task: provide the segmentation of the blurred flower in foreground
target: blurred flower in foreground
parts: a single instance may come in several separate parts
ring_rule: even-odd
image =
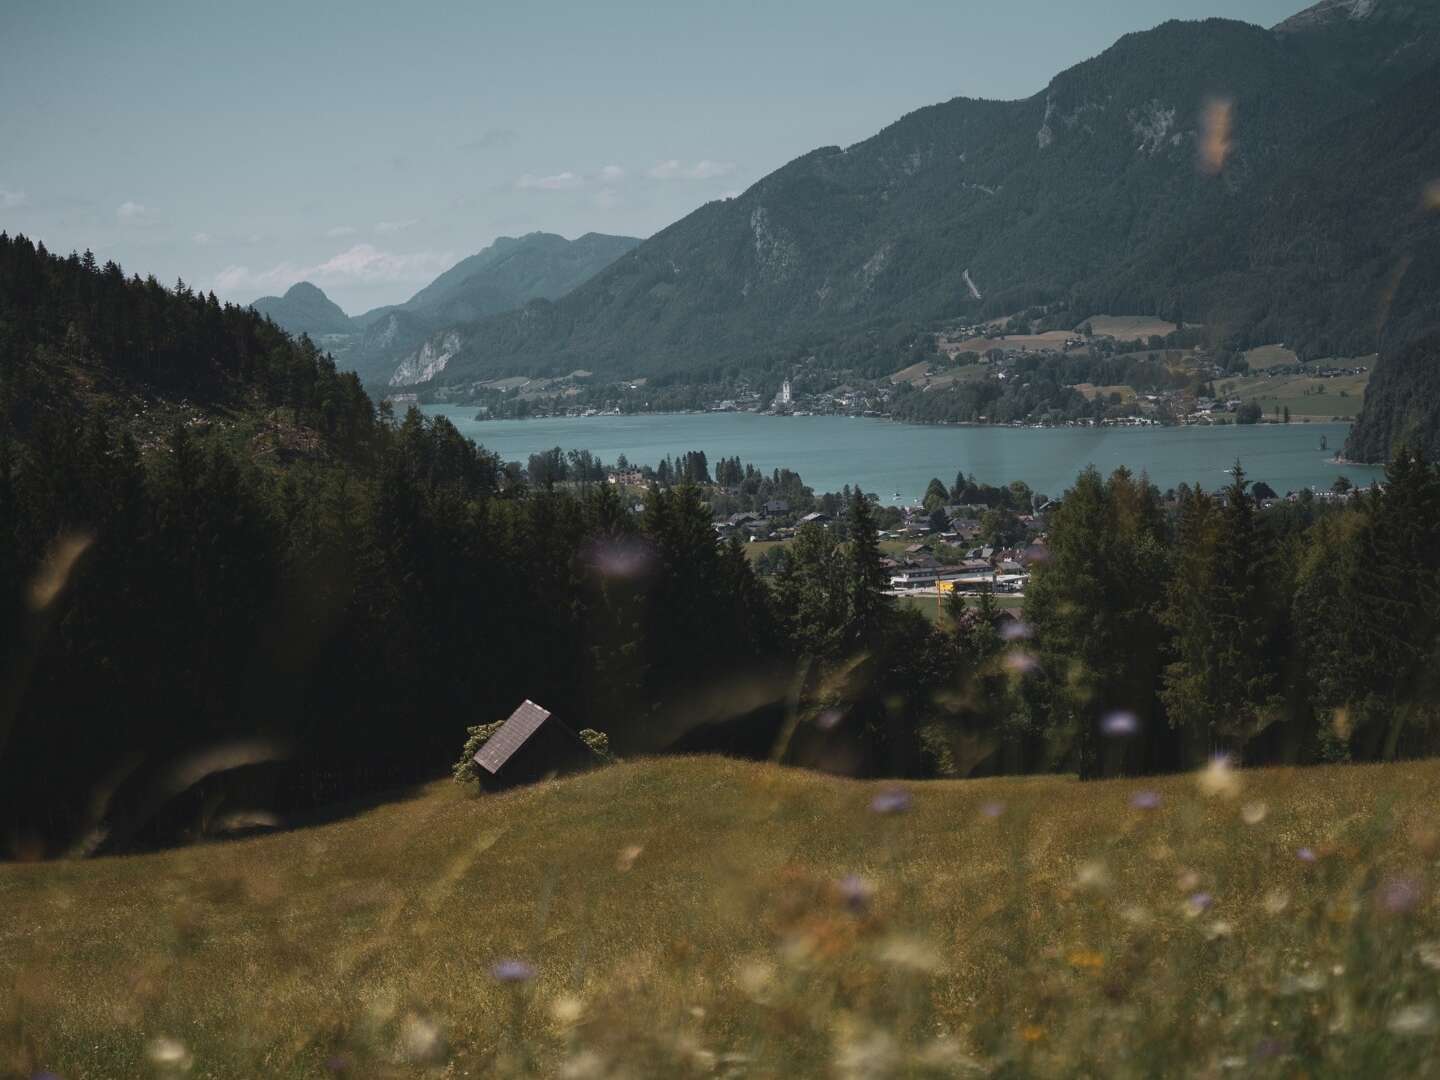
[[[1414,881],[1404,878],[1391,878],[1383,883],[1379,892],[1379,901],[1384,910],[1392,914],[1404,914],[1412,911],[1419,905],[1421,898],[1420,888]]]
[[[1417,957],[1424,966],[1436,971],[1440,971],[1440,941],[1431,941],[1420,944],[1416,949]]]
[[[1307,863],[1314,863],[1319,859],[1316,853],[1311,847],[1301,847],[1296,853],[1296,857],[1301,861]]]
[[[1138,718],[1133,712],[1125,711],[1117,711],[1109,714],[1101,720],[1101,730],[1104,735],[1111,738],[1121,738],[1130,737],[1138,734],[1140,727]]]
[[[817,727],[824,731],[830,731],[835,729],[840,723],[843,718],[843,714],[838,710],[830,709],[824,711],[816,718],[815,722]]]
[[[1202,172],[1211,175],[1219,174],[1224,168],[1231,151],[1233,122],[1233,103],[1227,99],[1213,99],[1205,104],[1201,119],[1201,136],[1198,144],[1199,166]]]
[[[908,811],[912,805],[912,798],[908,791],[898,788],[891,788],[877,794],[872,801],[870,807],[873,812],[880,814],[896,814]]]
[[[553,1001],[551,1007],[551,1015],[556,1022],[563,1027],[573,1026],[583,1016],[584,1006],[580,999],[570,995],[562,995]]]
[[[1141,810],[1155,810],[1161,805],[1162,799],[1159,793],[1152,791],[1142,791],[1134,794],[1130,800],[1130,807]]]
[[[412,1063],[427,1063],[437,1061],[444,1056],[444,1045],[437,1025],[425,1018],[412,1014],[405,1018],[400,1032],[399,1051],[403,1060]]]
[[[1242,809],[1241,816],[1245,824],[1252,826],[1262,823],[1268,815],[1268,808],[1264,802],[1247,803]]]
[[[1213,797],[1234,798],[1240,791],[1240,782],[1229,756],[1221,754],[1212,758],[1207,766],[1197,776],[1197,782],[1201,790],[1205,795]]]
[[[988,819],[997,819],[1002,816],[1005,810],[1005,803],[998,801],[987,801],[981,805],[980,810],[981,815]]]
[[[928,944],[915,938],[896,936],[890,938],[882,945],[878,954],[880,961],[895,967],[919,973],[931,973],[939,970],[941,965],[937,950]]]
[[[505,983],[520,983],[528,981],[534,977],[535,971],[533,967],[523,961],[514,959],[499,962],[492,966],[491,973],[496,980]]]
[[[1000,631],[1002,639],[1008,642],[1027,639],[1033,635],[1029,625],[1019,620],[1011,622],[1007,622]]]
[[[1405,1036],[1418,1036],[1429,1035],[1440,1029],[1435,1006],[1429,1003],[1423,1003],[1403,1007],[1394,1013],[1387,1024],[1387,1029],[1393,1034]]]
[[[643,845],[630,845],[621,849],[617,856],[616,863],[617,870],[621,872],[628,872],[633,866],[643,851]]]
[[[78,560],[91,545],[93,536],[77,533],[61,536],[54,541],[46,553],[44,561],[30,585],[28,599],[31,609],[38,612],[46,609],[64,589]]]
[[[1276,888],[1267,893],[1262,902],[1263,909],[1270,915],[1280,915],[1288,908],[1290,899],[1289,895],[1285,890]]]
[[[873,886],[863,878],[857,875],[852,874],[844,877],[836,884],[841,898],[846,907],[855,914],[861,914],[867,909],[874,892]]]
[[[163,1070],[188,1071],[193,1063],[193,1057],[182,1043],[172,1038],[161,1036],[152,1040],[147,1049],[148,1057],[154,1065]]]
[[[649,571],[654,561],[653,553],[647,545],[640,541],[619,540],[611,542],[598,544],[592,549],[592,564],[598,573],[606,577],[625,579],[640,577]]]
[[[1197,916],[1209,910],[1213,905],[1213,898],[1210,893],[1201,892],[1191,895],[1187,900],[1185,906],[1186,913],[1192,917]]]
[[[1007,654],[1004,658],[1003,663],[1006,670],[1015,675],[1026,675],[1038,669],[1038,661],[1032,654],[1022,651],[1014,651]]]

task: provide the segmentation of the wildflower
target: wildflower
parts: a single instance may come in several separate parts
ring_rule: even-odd
[[[643,850],[643,845],[628,845],[618,853],[616,863],[617,870],[621,872],[628,872],[633,866]]]
[[[843,878],[836,884],[844,905],[854,914],[862,914],[868,907],[874,892],[873,886],[867,881],[857,875],[851,874]]]
[[[551,1004],[551,1016],[561,1027],[569,1027],[575,1024],[583,1014],[583,1002],[578,998],[568,994],[557,997]]]
[[[1282,996],[1293,996],[1303,993],[1319,993],[1325,988],[1325,975],[1320,971],[1308,970],[1298,974],[1288,975],[1281,981],[1279,989]]]
[[[1213,757],[1205,769],[1201,770],[1197,777],[1197,782],[1203,794],[1213,797],[1233,798],[1239,793],[1240,782],[1229,756],[1224,754]]]
[[[1007,622],[1001,631],[1001,637],[1008,642],[1029,639],[1032,635],[1031,628],[1022,621]]]
[[[862,1078],[891,1075],[900,1063],[900,1055],[893,1038],[884,1032],[872,1029],[863,1036],[853,1036],[842,1040],[834,1062],[838,1076]]]
[[[1262,905],[1267,914],[1274,916],[1281,914],[1288,908],[1290,899],[1289,895],[1285,890],[1277,888],[1268,892],[1262,901]]]
[[[742,991],[752,998],[757,1000],[763,997],[776,976],[775,966],[768,961],[761,959],[753,959],[745,962],[736,971],[736,981]]]
[[[412,1063],[425,1063],[438,1061],[444,1054],[444,1043],[437,1025],[425,1018],[412,1014],[405,1018],[401,1028],[399,1040],[399,1053],[402,1060]]]
[[[1440,971],[1440,941],[1431,941],[1420,944],[1416,949],[1417,957],[1424,966],[1436,971]]]
[[[881,961],[895,967],[918,973],[932,973],[939,970],[940,964],[936,951],[926,943],[913,938],[897,936],[888,939],[881,947],[878,956]]]
[[[1428,1003],[1404,1006],[1393,1014],[1387,1024],[1387,1029],[1393,1034],[1404,1036],[1417,1036],[1430,1035],[1440,1028],[1435,1007]]]
[[[1268,815],[1268,808],[1265,803],[1256,801],[1246,804],[1242,809],[1241,816],[1245,824],[1252,826],[1262,823]]]
[[[1209,910],[1213,905],[1213,897],[1207,892],[1198,892],[1191,895],[1186,901],[1183,909],[1187,915],[1193,918]]]
[[[989,819],[997,819],[1004,813],[1005,807],[1005,803],[998,801],[987,801],[981,805],[980,810],[981,815]]]
[[[1096,891],[1103,890],[1109,887],[1111,880],[1107,868],[1103,862],[1095,860],[1081,865],[1077,872],[1076,883],[1079,888],[1089,891]]]
[[[1039,666],[1038,661],[1032,654],[1024,651],[1012,651],[1005,656],[1003,663],[1006,670],[1015,675],[1026,675],[1036,670]]]
[[[1133,712],[1123,711],[1109,713],[1101,722],[1101,729],[1103,734],[1112,738],[1126,738],[1138,734],[1140,726],[1138,718]]]
[[[1296,853],[1297,858],[1302,862],[1309,864],[1317,863],[1318,857],[1315,851],[1309,847],[1301,847]]]
[[[1043,1039],[1045,1034],[1044,1029],[1037,1025],[1023,1025],[1019,1030],[1020,1039],[1028,1043],[1035,1043]]]
[[[188,1071],[193,1063],[193,1057],[183,1044],[175,1039],[163,1036],[153,1039],[149,1045],[147,1052],[152,1063],[162,1070]]]
[[[1389,914],[1403,914],[1413,911],[1421,901],[1420,889],[1416,883],[1406,878],[1391,878],[1381,885],[1379,896],[1381,905]]]
[[[495,963],[491,969],[491,975],[498,981],[504,983],[522,983],[528,981],[534,977],[535,971],[531,965],[518,959],[510,959]]]
[[[1158,809],[1162,801],[1160,794],[1153,791],[1141,791],[1133,795],[1130,800],[1130,806],[1135,809],[1144,810],[1151,810]]]
[[[1204,932],[1207,940],[1214,941],[1233,936],[1234,930],[1233,924],[1225,920],[1215,920],[1206,927]]]
[[[1067,960],[1070,965],[1078,970],[1097,971],[1103,968],[1105,964],[1105,959],[1103,955],[1093,950],[1078,950],[1073,952],[1068,956]]]
[[[843,714],[839,710],[833,709],[823,711],[816,719],[815,723],[817,727],[824,731],[832,731],[838,726],[843,718]]]
[[[908,811],[912,805],[912,797],[906,790],[898,788],[889,788],[876,795],[871,803],[871,811],[880,814],[896,814]]]

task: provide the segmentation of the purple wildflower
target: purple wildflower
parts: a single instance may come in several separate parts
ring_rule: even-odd
[[[1391,878],[1382,884],[1379,895],[1381,905],[1389,914],[1403,914],[1412,911],[1419,905],[1421,898],[1421,890],[1414,881],[1404,878]]]
[[[839,710],[833,709],[823,711],[817,718],[815,722],[817,727],[824,731],[830,731],[835,729],[840,723],[843,718],[843,714]]]
[[[1140,725],[1138,718],[1133,712],[1125,711],[1115,711],[1104,717],[1101,723],[1101,729],[1104,735],[1113,738],[1129,737],[1138,734]]]
[[[1033,634],[1028,624],[1018,621],[1007,622],[1001,630],[1001,637],[1008,642],[1027,639]]]
[[[528,981],[534,977],[535,971],[531,965],[521,960],[511,959],[498,962],[491,967],[491,974],[496,980],[505,983],[520,983]]]
[[[1197,892],[1189,897],[1188,902],[1190,908],[1193,913],[1199,914],[1209,910],[1213,905],[1213,898],[1210,893],[1202,892]]]
[[[908,791],[898,788],[889,788],[876,795],[871,803],[871,811],[880,814],[894,814],[906,812],[911,808],[912,798]]]
[[[1158,792],[1150,791],[1141,791],[1134,794],[1130,801],[1130,806],[1135,809],[1144,810],[1153,810],[1160,807],[1162,800],[1161,796]]]
[[[995,819],[1000,817],[1005,812],[1005,803],[998,801],[989,801],[981,805],[980,812],[985,818]]]
[[[863,913],[868,907],[874,891],[869,882],[857,875],[852,874],[844,877],[836,884],[846,907],[853,913],[858,915]]]
[[[1296,856],[1299,860],[1305,863],[1315,863],[1318,859],[1316,852],[1309,846],[1298,849]]]

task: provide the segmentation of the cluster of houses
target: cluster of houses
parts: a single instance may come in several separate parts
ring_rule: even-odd
[[[1002,593],[1022,593],[1029,579],[1031,565],[1044,555],[1043,541],[1024,547],[996,548],[989,545],[965,550],[962,560],[943,562],[936,556],[932,545],[923,543],[910,545],[900,557],[884,560],[890,574],[891,591],[898,593],[931,592],[976,592],[986,589]]]

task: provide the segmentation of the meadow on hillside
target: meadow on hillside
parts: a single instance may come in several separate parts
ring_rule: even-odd
[[[897,784],[858,782],[713,757],[634,761],[503,795],[477,797],[445,782],[331,823],[235,842],[90,861],[0,867],[0,1073],[19,1076],[661,1076],[1427,1076],[1440,1045],[1440,934],[1433,807],[1440,762],[1241,772],[1219,764],[1197,775],[1083,784],[1061,777]]]

